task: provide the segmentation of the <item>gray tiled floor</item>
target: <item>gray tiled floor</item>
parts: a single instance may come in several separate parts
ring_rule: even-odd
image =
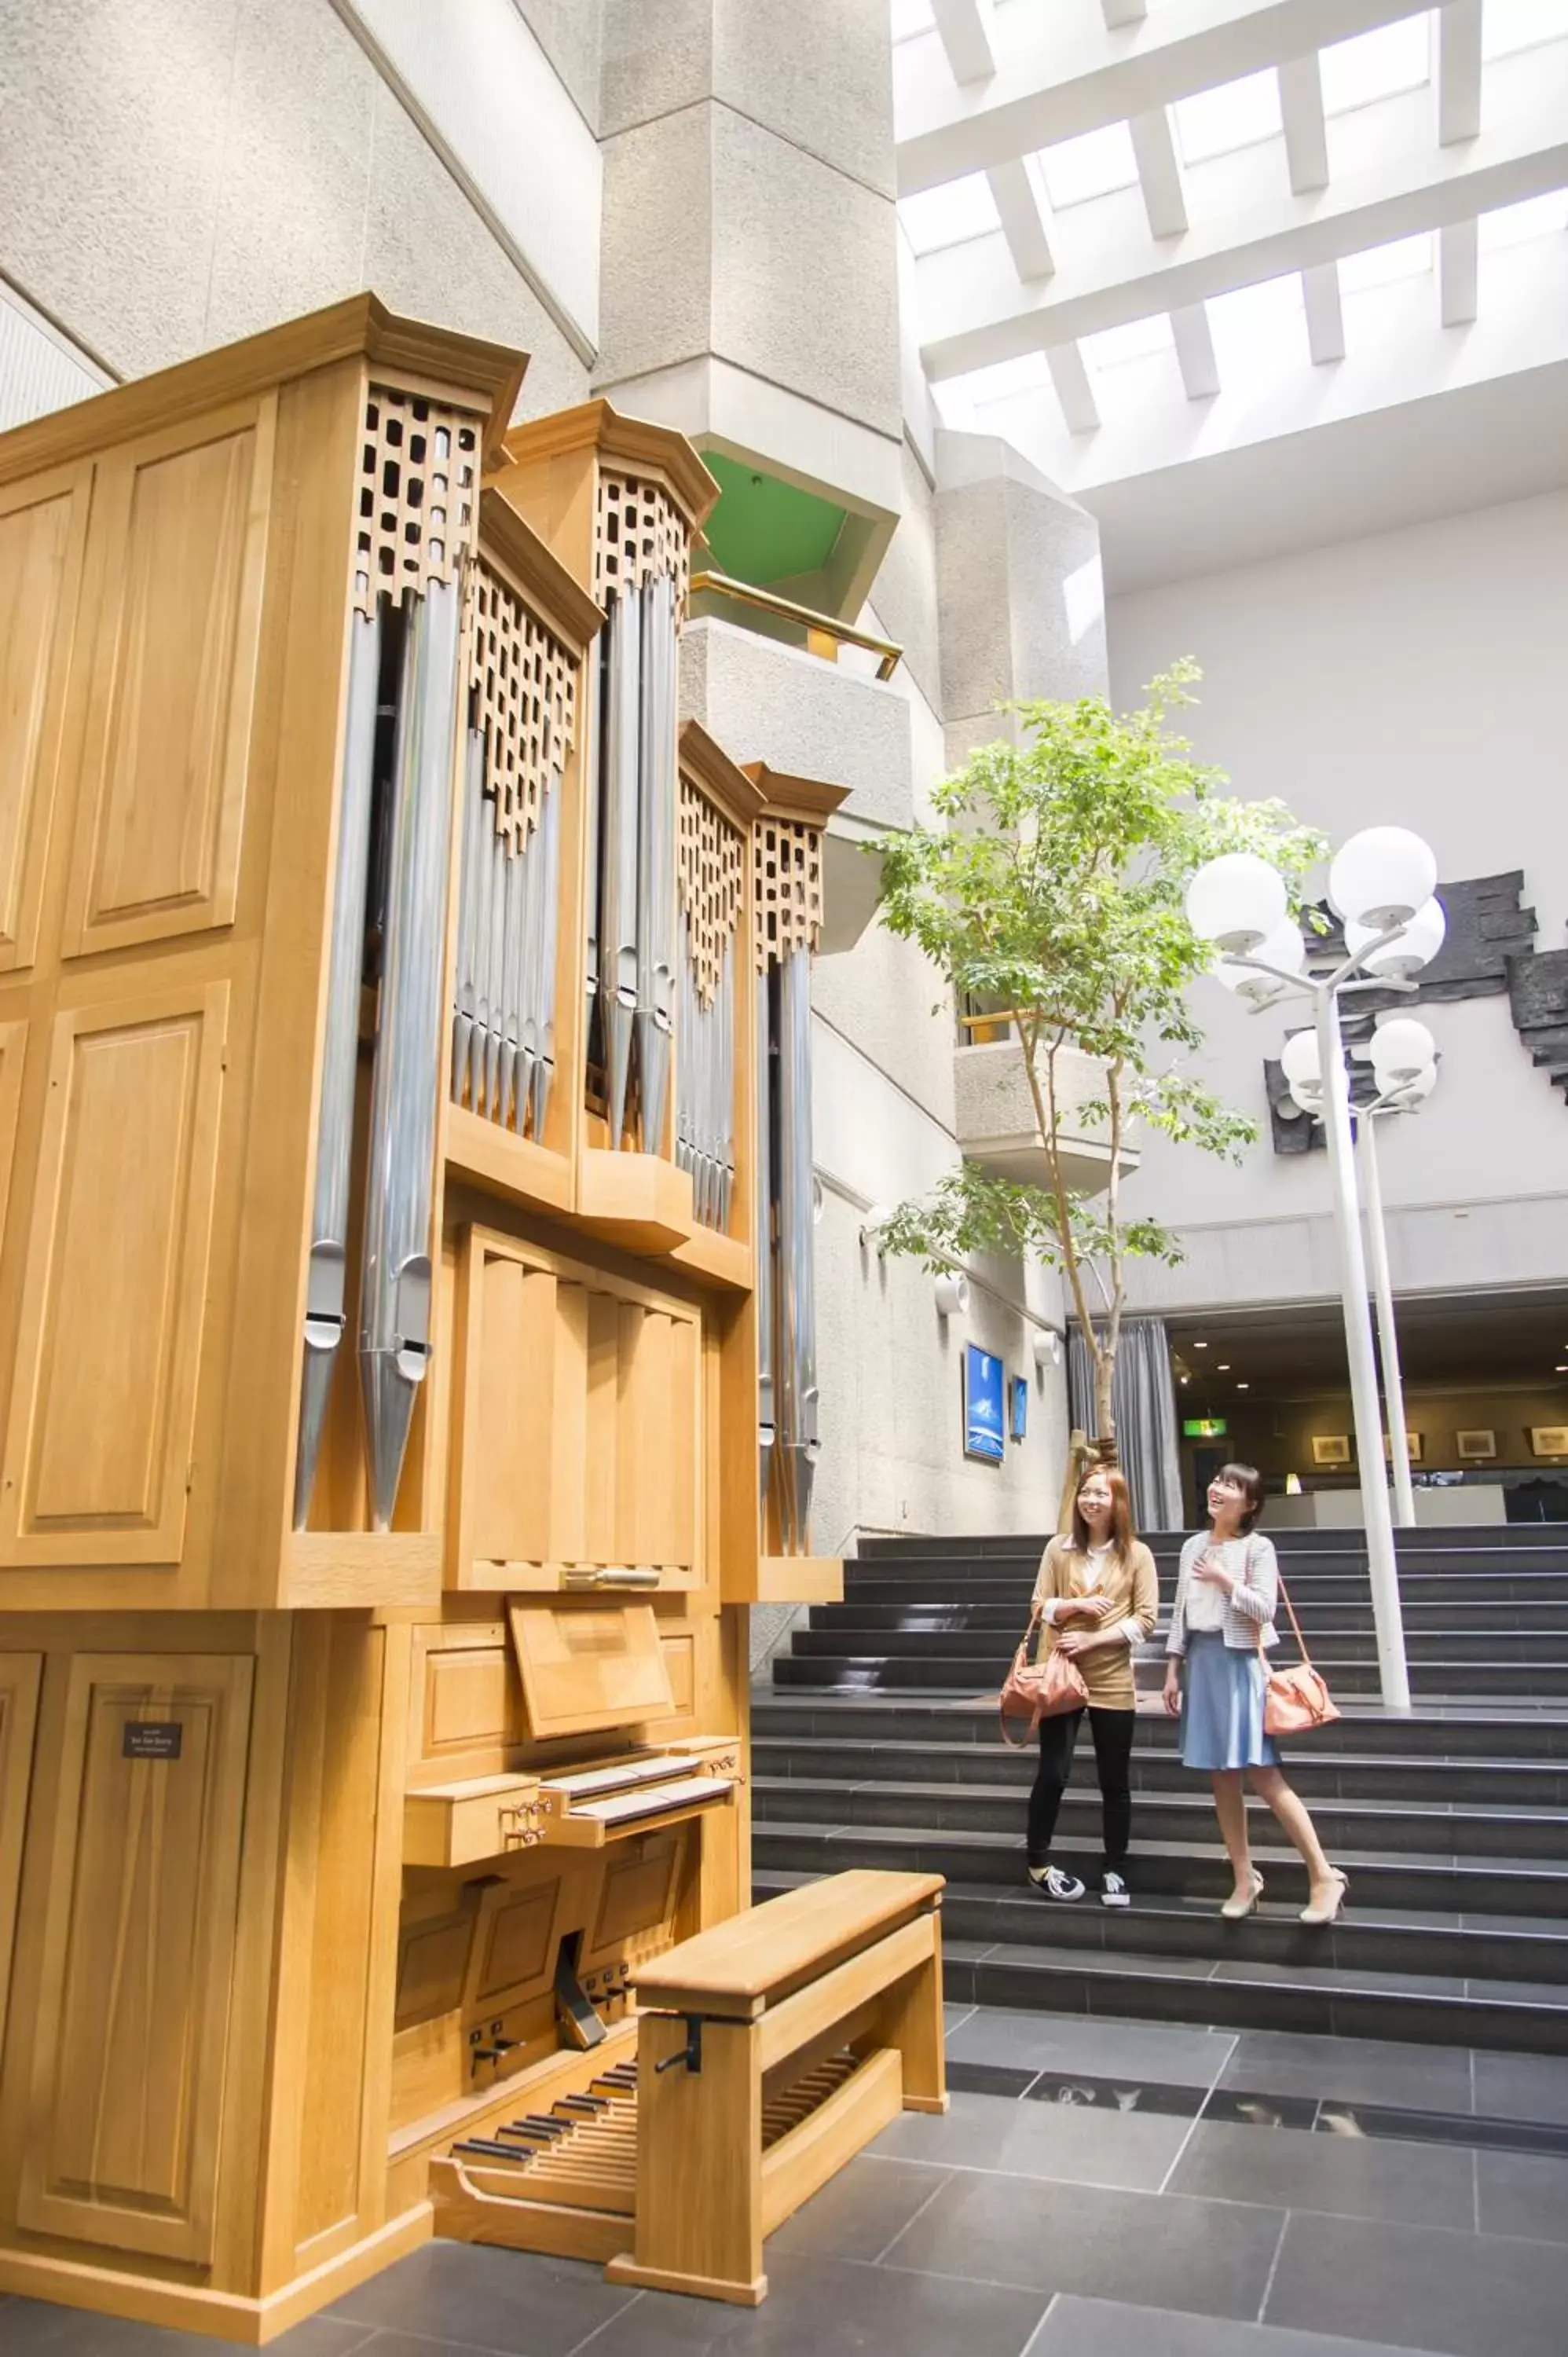
[[[1219,2122],[1169,2112],[1066,2104],[957,2091],[946,2119],[906,2114],[768,2243],[769,2299],[757,2311],[609,2287],[595,2267],[453,2244],[430,2244],[271,2345],[280,2357],[1565,2357],[1568,2332],[1568,2157]],[[1133,2087],[1143,2083],[1568,2124],[1568,2063],[1349,2040],[1230,2032],[957,2007],[948,2008],[949,2052],[967,2063]],[[224,2344],[16,2299],[0,2301],[2,2357],[216,2357]]]

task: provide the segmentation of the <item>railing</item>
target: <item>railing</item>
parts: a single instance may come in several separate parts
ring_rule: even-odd
[[[1003,1042],[1015,1037],[1013,1027],[1019,1019],[1015,1010],[985,1010],[960,1013],[957,1018],[961,1031],[968,1035],[960,1044],[972,1046]]]
[[[692,594],[711,596],[765,613],[800,628],[808,652],[836,663],[841,646],[854,646],[877,657],[877,679],[889,679],[902,657],[902,648],[835,618],[823,615],[766,588],[712,571],[694,573],[690,583]]]

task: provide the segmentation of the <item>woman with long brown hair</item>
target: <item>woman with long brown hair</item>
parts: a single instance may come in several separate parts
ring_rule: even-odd
[[[1103,1850],[1099,1880],[1101,1903],[1118,1908],[1131,1904],[1125,1868],[1131,1827],[1130,1760],[1135,1727],[1133,1647],[1151,1635],[1158,1611],[1157,1576],[1150,1549],[1133,1535],[1129,1489],[1120,1471],[1097,1466],[1087,1471],[1076,1492],[1070,1531],[1049,1542],[1033,1594],[1045,1647],[1069,1657],[1084,1680],[1102,1806]],[[1050,1848],[1084,1711],[1080,1708],[1039,1723],[1040,1762],[1029,1803],[1027,1846],[1029,1880],[1040,1896],[1058,1901],[1073,1902],[1085,1896],[1085,1882],[1050,1861]]]

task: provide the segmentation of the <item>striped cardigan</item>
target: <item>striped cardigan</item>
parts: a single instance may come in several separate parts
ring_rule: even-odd
[[[1237,1585],[1224,1609],[1223,1640],[1230,1649],[1251,1652],[1257,1647],[1260,1627],[1265,1649],[1278,1642],[1273,1621],[1280,1587],[1277,1560],[1271,1539],[1259,1534],[1216,1544],[1206,1532],[1190,1536],[1183,1546],[1166,1647],[1167,1655],[1181,1656],[1187,1648],[1187,1607],[1193,1568],[1209,1553],[1238,1576]]]

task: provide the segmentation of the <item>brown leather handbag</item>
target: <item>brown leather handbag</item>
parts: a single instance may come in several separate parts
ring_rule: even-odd
[[[1029,1646],[1041,1620],[1040,1608],[1036,1608],[1003,1685],[999,1705],[1000,1732],[1008,1748],[1026,1749],[1043,1717],[1067,1714],[1088,1704],[1087,1685],[1069,1656],[1054,1647],[1040,1663],[1028,1663]],[[1026,1735],[1016,1742],[1008,1732],[1008,1717],[1026,1719]]]
[[[1270,1736],[1288,1736],[1308,1731],[1340,1718],[1341,1713],[1333,1702],[1324,1679],[1313,1666],[1282,1576],[1278,1584],[1301,1655],[1300,1663],[1267,1673],[1264,1700],[1264,1728]],[[1267,1669],[1260,1625],[1257,1641],[1259,1656]]]

